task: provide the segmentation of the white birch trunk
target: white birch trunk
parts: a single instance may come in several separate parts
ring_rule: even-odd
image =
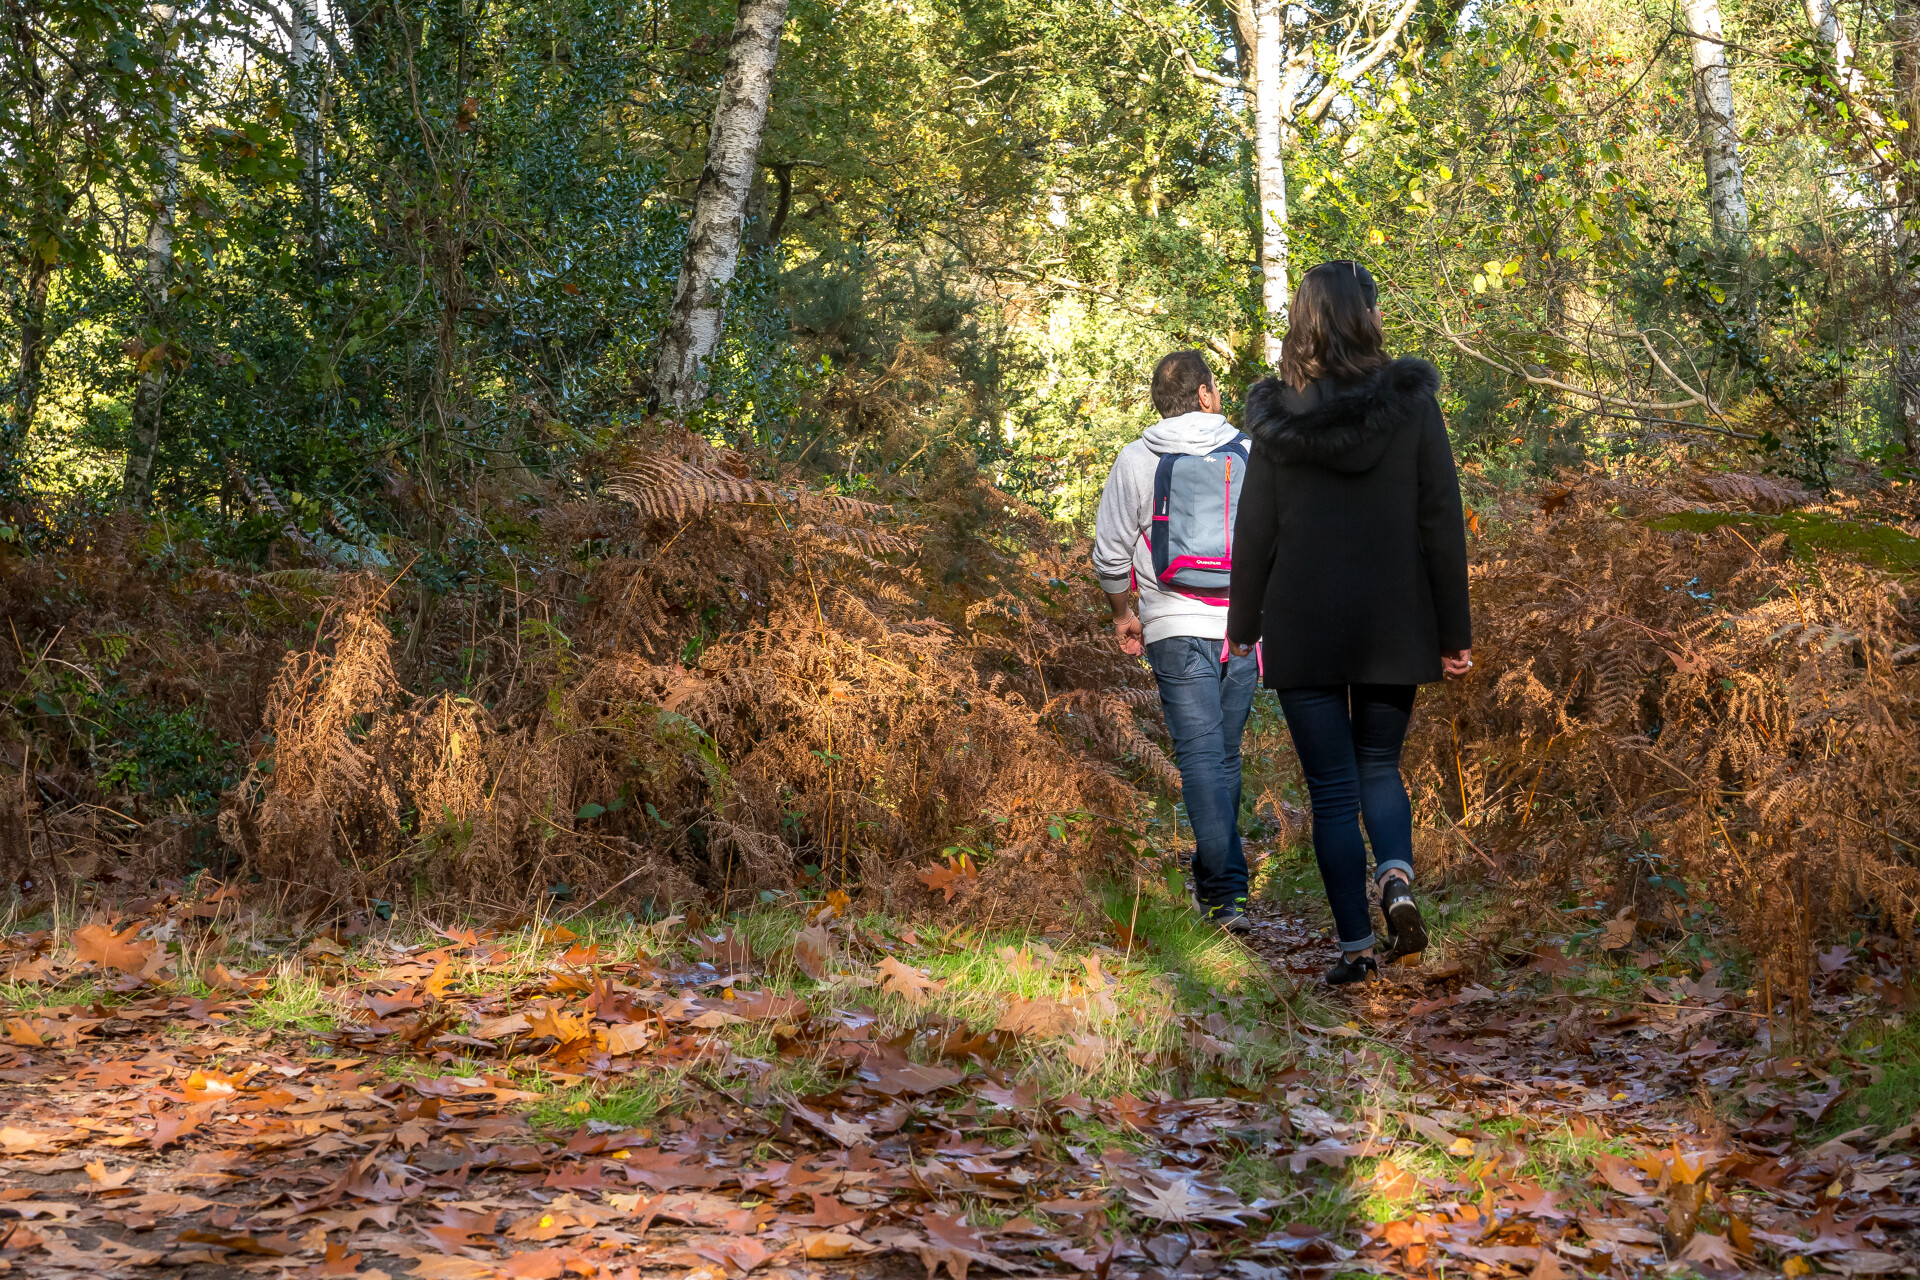
[[[167,344],[164,325],[170,306],[170,287],[178,190],[180,102],[168,94],[166,125],[160,153],[161,175],[153,193],[153,213],[145,244],[145,286],[148,328],[160,332],[162,348]],[[131,412],[131,438],[123,475],[121,502],[127,509],[144,510],[152,505],[152,467],[159,437],[162,410],[172,371],[172,351],[163,349],[156,358],[143,355]],[[160,67],[164,70],[175,10],[169,7],[155,9],[162,26]]]
[[[1920,178],[1915,175],[1920,161],[1920,128],[1910,127],[1898,133],[1899,168],[1893,204],[1893,375],[1899,402],[1902,441],[1908,460],[1920,459],[1920,259]],[[1891,33],[1894,48],[1893,71],[1898,117],[1920,125],[1920,0],[1899,0],[1895,7]]]
[[[291,0],[292,34],[289,62],[289,106],[300,122],[296,127],[296,149],[302,164],[302,181],[308,204],[312,235],[323,235],[322,214],[325,154],[320,125],[325,64],[321,51],[315,0]]]
[[[1840,21],[1832,0],[1805,0],[1804,7],[1811,30],[1817,39],[1826,47],[1835,67],[1837,83],[1850,95],[1865,89],[1864,78],[1854,65],[1854,53],[1849,36]]]
[[[754,178],[788,0],[740,0],[708,144],[706,162],[698,185],[667,329],[657,357],[652,397],[655,404],[682,416],[698,406],[708,393],[708,365],[722,333],[726,292],[738,264],[746,198]]]
[[[1748,210],[1745,196],[1732,89],[1718,0],[1686,0],[1697,115],[1701,133],[1710,218],[1716,237],[1731,243],[1744,243],[1748,233]]]
[[[1254,0],[1254,127],[1256,175],[1260,223],[1259,254],[1265,322],[1262,350],[1267,365],[1277,366],[1286,329],[1290,299],[1288,217],[1283,148],[1283,131],[1286,115],[1282,99],[1283,29],[1283,0]]]

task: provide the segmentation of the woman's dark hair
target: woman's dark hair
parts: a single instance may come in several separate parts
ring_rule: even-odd
[[[1356,380],[1387,362],[1381,329],[1375,314],[1378,296],[1377,284],[1366,268],[1351,260],[1335,260],[1318,265],[1306,273],[1293,296],[1288,333],[1283,341],[1280,374],[1284,381],[1299,390],[1324,375],[1343,380]]]

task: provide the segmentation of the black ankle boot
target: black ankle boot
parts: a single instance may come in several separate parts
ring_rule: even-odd
[[[1389,962],[1403,957],[1422,953],[1427,946],[1427,934],[1423,919],[1407,881],[1395,876],[1387,879],[1381,886],[1381,907],[1389,926],[1391,938],[1386,957]]]
[[[1369,955],[1348,956],[1343,954],[1341,960],[1325,974],[1324,980],[1327,985],[1338,986],[1359,982],[1369,977],[1378,978],[1377,962],[1374,957]]]

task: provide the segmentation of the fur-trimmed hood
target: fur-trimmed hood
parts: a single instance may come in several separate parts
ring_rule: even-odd
[[[1400,429],[1417,422],[1422,403],[1433,397],[1440,384],[1440,374],[1433,364],[1416,357],[1397,357],[1359,382],[1343,386],[1323,380],[1300,393],[1271,376],[1258,382],[1248,391],[1245,415],[1246,432],[1279,464],[1311,464],[1346,473],[1365,473],[1378,464]]]

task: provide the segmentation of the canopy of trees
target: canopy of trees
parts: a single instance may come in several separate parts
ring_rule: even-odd
[[[382,558],[382,538],[402,534],[453,573],[453,528],[489,479],[569,467],[623,439],[661,398],[713,439],[758,445],[853,487],[901,485],[963,455],[1045,510],[1076,519],[1111,447],[1143,418],[1142,369],[1164,348],[1203,346],[1236,385],[1265,367],[1299,266],[1334,255],[1364,259],[1387,284],[1394,343],[1443,362],[1459,445],[1497,467],[1536,468],[1718,434],[1815,486],[1844,461],[1910,460],[1920,413],[1920,269],[1914,264],[1913,17],[1901,6],[1542,3],[1468,7],[1440,0],[1118,6],[1004,0],[804,0],[767,15],[703,4],[386,0],[309,9],[245,0],[136,5],[90,0],[56,6],[11,2],[0,60],[0,224],[6,390],[0,485],[10,499],[149,506],[206,524],[236,558],[261,557],[287,511],[344,557]],[[735,237],[702,249],[717,342],[691,400],[663,354],[688,226],[707,187],[730,198]],[[767,43],[756,120],[718,165],[729,51],[756,20]]]

